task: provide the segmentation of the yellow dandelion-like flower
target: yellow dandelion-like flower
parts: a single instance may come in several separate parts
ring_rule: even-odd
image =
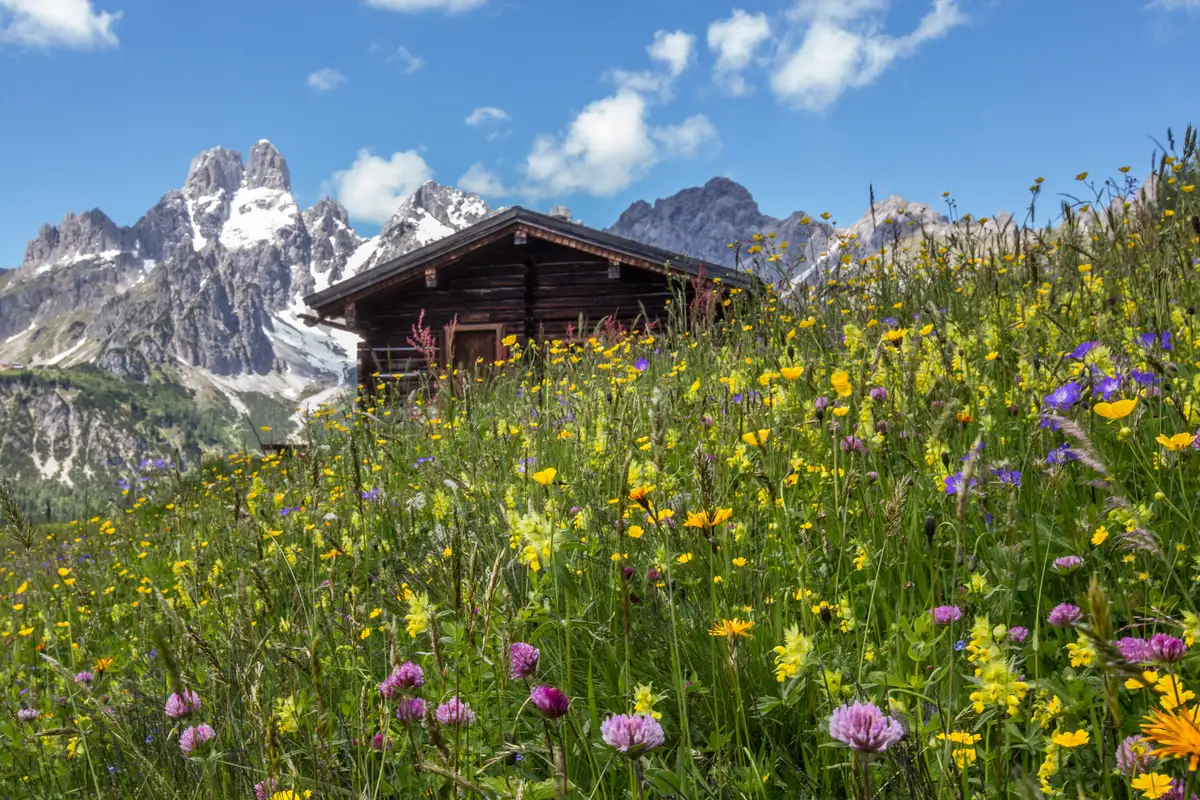
[[[1200,706],[1189,709],[1185,708],[1178,711],[1166,712],[1159,709],[1152,709],[1141,727],[1143,734],[1154,746],[1154,754],[1160,757],[1187,759],[1189,770],[1195,771],[1200,764]]]
[[[722,619],[709,630],[709,635],[716,637],[723,637],[730,640],[740,637],[744,637],[748,638],[750,635],[749,631],[756,624],[752,621],[745,621],[738,619]]]

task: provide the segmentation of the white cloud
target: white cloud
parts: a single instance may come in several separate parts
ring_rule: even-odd
[[[333,173],[332,182],[338,200],[344,205],[351,216],[372,223],[383,224],[388,221],[402,201],[416,190],[419,186],[432,178],[432,170],[422,157],[414,150],[393,153],[389,160],[375,155],[366,149],[361,149],[351,168]]]
[[[380,9],[396,11],[404,13],[414,13],[430,11],[444,11],[448,13],[459,13],[475,9],[485,4],[488,0],[366,0],[367,5]]]
[[[795,27],[792,39],[801,38],[798,45],[786,44],[779,54],[770,84],[777,97],[795,107],[813,111],[825,110],[847,89],[867,86],[897,60],[911,56],[925,43],[941,37],[966,19],[956,0],[936,0],[913,32],[901,37],[887,36],[879,31],[889,0],[799,0],[787,16]]]
[[[509,193],[496,175],[484,167],[481,162],[475,162],[457,182],[458,187],[465,191],[471,192],[486,197],[494,197],[503,196]]]
[[[681,31],[658,31],[646,50],[652,60],[666,67],[659,71],[631,72],[615,70],[609,74],[617,83],[616,93],[588,104],[561,134],[537,136],[523,166],[525,183],[514,191],[532,198],[583,192],[599,196],[610,196],[627,188],[663,159],[674,157],[689,158],[719,147],[719,136],[710,121],[703,115],[693,116],[676,125],[656,126],[649,121],[652,97],[666,98],[674,81],[685,71],[692,57],[696,37]]]
[[[695,44],[695,37],[682,31],[670,32],[662,30],[655,32],[653,42],[645,48],[652,60],[663,65],[666,70],[632,72],[618,69],[612,70],[609,74],[610,79],[621,89],[641,93],[657,93],[667,98],[672,84],[685,70],[691,60]]]
[[[691,116],[680,124],[661,127],[653,132],[653,138],[665,146],[667,154],[685,158],[692,158],[710,150],[715,154],[721,144],[715,128],[705,115]]]
[[[424,65],[424,61],[421,57],[414,55],[406,46],[399,46],[394,54],[388,57],[387,61],[400,63],[402,70],[405,74],[410,74],[420,69]]]
[[[1155,8],[1161,8],[1166,10],[1187,9],[1195,9],[1200,10],[1200,0],[1155,0],[1146,7]]]
[[[327,67],[316,71],[310,74],[307,79],[307,85],[311,88],[319,92],[328,92],[337,88],[346,82],[348,78],[337,70],[332,68]]]
[[[96,11],[91,0],[0,0],[0,41],[45,48],[60,47],[81,50],[98,49],[117,46],[119,42],[112,26],[121,18],[121,12]]]
[[[714,76],[718,84],[735,96],[744,95],[749,88],[742,71],[749,66],[760,48],[770,35],[770,23],[764,13],[750,14],[741,9],[735,9],[729,18],[711,23],[707,33],[707,43],[710,51],[716,54],[717,58],[714,68]]]
[[[474,109],[465,120],[465,124],[469,126],[478,126],[490,121],[506,121],[510,119],[509,115],[502,108],[487,106],[482,106]]]
[[[695,37],[682,31],[669,32],[660,30],[655,33],[654,40],[646,49],[652,59],[667,65],[672,78],[678,77],[686,68],[691,58],[695,43]]]

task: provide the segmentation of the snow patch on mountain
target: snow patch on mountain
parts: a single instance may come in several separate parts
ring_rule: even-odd
[[[229,218],[221,230],[220,243],[228,250],[244,249],[260,243],[277,241],[280,230],[302,224],[299,208],[291,194],[266,187],[251,189],[247,188],[239,189],[233,196]]]

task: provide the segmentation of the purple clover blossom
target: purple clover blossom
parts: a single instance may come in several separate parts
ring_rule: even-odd
[[[164,707],[165,714],[172,720],[178,720],[199,711],[201,707],[201,701],[199,695],[194,691],[185,689],[181,692],[173,693],[169,696]]]
[[[21,708],[17,713],[18,720],[23,723],[31,723],[37,720],[39,716],[39,713],[37,709],[29,708]]]
[[[424,700],[420,698],[405,698],[400,701],[396,710],[396,718],[403,723],[408,724],[419,721],[424,718],[426,711],[426,704]]]
[[[1045,397],[1044,401],[1047,406],[1057,411],[1066,411],[1080,401],[1082,397],[1082,391],[1080,385],[1074,380],[1061,386]]]
[[[1118,747],[1115,754],[1116,763],[1118,770],[1128,777],[1146,772],[1156,759],[1152,752],[1150,742],[1143,737],[1135,734],[1125,738]]]
[[[94,674],[88,671],[81,671],[75,675],[74,679],[75,683],[87,686],[91,686],[94,680]]]
[[[392,743],[390,738],[385,737],[384,734],[382,732],[374,734],[370,746],[372,750],[379,751],[390,748]]]
[[[537,710],[546,717],[552,719],[564,716],[569,710],[570,700],[560,689],[546,685],[540,685],[532,688],[530,697],[531,701]]]
[[[511,679],[516,680],[532,677],[536,671],[541,651],[527,643],[517,642],[511,645],[510,652]]]
[[[189,727],[183,731],[180,737],[179,746],[181,751],[185,754],[190,754],[201,747],[215,736],[215,732],[213,728],[205,723],[200,725]]]
[[[636,715],[621,715],[610,716],[601,723],[601,735],[606,744],[629,757],[633,758],[662,745],[665,741],[664,731],[658,721],[648,714]]]
[[[1172,663],[1180,661],[1188,648],[1184,641],[1176,637],[1161,632],[1153,635],[1149,641],[1148,646],[1150,652],[1156,661],[1167,663]]]
[[[389,700],[398,699],[402,692],[409,689],[420,688],[423,684],[423,672],[421,667],[409,661],[397,667],[384,681],[379,684],[379,691],[382,697]]]
[[[933,608],[930,613],[934,623],[938,625],[947,625],[961,619],[963,615],[960,607],[953,605],[945,605]]]
[[[1115,642],[1116,647],[1125,661],[1134,665],[1148,664],[1154,659],[1148,642],[1145,638],[1129,637],[1123,637]]]
[[[1073,359],[1083,359],[1091,350],[1099,345],[1099,342],[1095,341],[1087,341],[1082,343],[1069,353],[1068,356]]]
[[[868,754],[882,753],[905,736],[903,727],[899,720],[886,715],[873,703],[856,702],[852,705],[845,704],[834,710],[829,720],[829,732],[831,737],[842,742],[857,752]]]
[[[477,717],[468,704],[454,696],[437,707],[436,714],[437,721],[444,726],[462,726],[472,724]]]
[[[869,392],[870,399],[875,402],[882,402],[886,400],[888,396],[888,391],[885,387],[880,386],[876,387],[873,387]]]
[[[1083,559],[1076,555],[1068,555],[1054,559],[1053,565],[1056,570],[1064,573],[1073,571],[1079,568],[1083,563]]]
[[[823,411],[830,406],[831,402],[829,397],[822,395],[814,399],[814,410],[819,413]]]
[[[947,495],[955,495],[963,491],[976,485],[976,480],[972,477],[969,482],[969,485],[964,486],[964,480],[962,472],[960,471],[954,474],[946,476],[944,480],[944,490]]]
[[[278,788],[278,781],[273,778],[268,778],[254,785],[254,790],[255,800],[270,800]]]
[[[1009,640],[1018,645],[1023,644],[1027,638],[1029,633],[1028,627],[1020,626],[1013,626],[1008,629],[1007,636]]]
[[[1048,615],[1048,623],[1053,627],[1062,629],[1072,626],[1082,618],[1082,611],[1078,606],[1068,603],[1061,603],[1053,608]]]

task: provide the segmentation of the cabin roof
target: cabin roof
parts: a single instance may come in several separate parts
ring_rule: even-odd
[[[460,255],[500,239],[509,231],[524,230],[528,235],[595,252],[599,251],[633,266],[664,271],[671,270],[693,275],[703,274],[734,286],[749,287],[755,280],[749,273],[711,264],[566,220],[515,206],[462,230],[344,280],[324,290],[305,297],[304,301],[309,307],[320,310],[333,304],[358,298],[399,282],[433,261],[452,263]]]

